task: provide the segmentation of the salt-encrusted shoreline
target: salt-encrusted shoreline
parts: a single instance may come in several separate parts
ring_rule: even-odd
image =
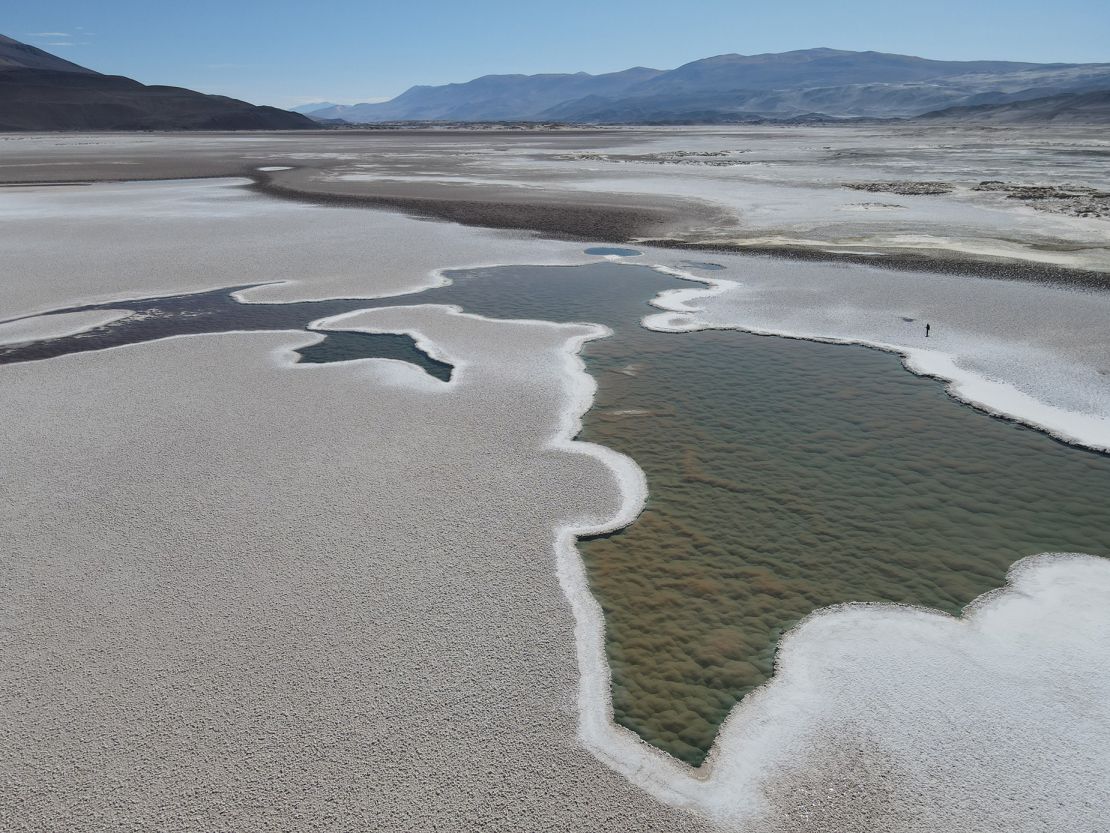
[[[702,809],[701,785],[711,778],[721,751],[716,743],[705,765],[694,771],[649,745],[613,721],[610,687],[611,675],[605,653],[605,624],[600,605],[590,592],[584,566],[574,544],[579,536],[608,532],[630,524],[640,513],[648,492],[644,474],[631,459],[606,447],[574,440],[581,427],[582,416],[591,408],[597,387],[596,381],[587,373],[579,352],[587,341],[612,335],[607,328],[595,326],[588,332],[567,340],[564,352],[567,401],[549,448],[593,456],[609,467],[621,486],[623,501],[620,512],[606,524],[583,527],[568,524],[555,531],[559,581],[575,613],[581,681],[579,699],[581,740],[595,755],[661,800],[695,810]],[[707,287],[667,291],[652,301],[655,306],[685,316],[681,324],[665,313],[644,318],[644,326],[679,332],[701,328],[693,313],[699,309],[691,305],[698,299],[712,298],[737,285],[734,281],[703,277],[662,265],[654,266],[659,271],[703,284]],[[454,364],[459,373],[466,373],[466,362],[441,349],[433,339],[416,326],[362,327],[355,328],[369,332],[403,332],[413,337],[419,347],[433,357]],[[938,355],[932,351],[903,352],[890,345],[844,340],[826,339],[846,343],[860,343],[902,354],[909,369],[919,373]],[[378,379],[392,378],[398,385],[431,385],[422,373],[414,373],[401,362],[380,359],[395,366],[396,373],[381,374]],[[500,320],[467,313],[457,306],[414,304],[410,306],[390,308],[396,315],[434,306],[455,315],[496,324]],[[311,330],[343,329],[343,321],[364,316],[366,309],[312,321]],[[435,270],[431,276],[438,286],[450,282],[445,273],[454,269]],[[276,355],[280,364],[296,364],[292,351],[282,350]],[[457,384],[458,374],[449,384],[436,383],[429,388],[445,389]],[[516,323],[546,324],[538,320],[521,320]],[[919,365],[910,367],[911,357],[919,360]]]
[[[126,310],[96,310],[81,312],[25,316],[0,322],[0,346],[62,337],[76,334],[120,320],[132,314]]]
[[[699,780],[709,771],[709,766],[694,771],[614,722],[611,701],[611,675],[605,652],[605,621],[600,605],[590,590],[585,567],[575,544],[580,537],[617,530],[633,522],[639,516],[647,496],[647,479],[638,465],[628,456],[598,444],[575,439],[581,428],[582,417],[592,406],[597,388],[596,380],[587,372],[580,352],[586,343],[613,335],[608,327],[596,324],[564,341],[562,375],[566,399],[546,448],[596,458],[611,470],[622,492],[619,512],[602,524],[571,523],[558,527],[554,533],[557,576],[575,617],[575,636],[580,675],[578,701],[580,741],[599,759],[660,800],[702,814],[704,810],[696,791]],[[376,326],[360,323],[352,329],[368,332],[402,332],[411,336],[420,348],[433,357],[454,364],[457,371],[450,382],[436,386],[445,390],[461,384],[468,371],[467,363],[445,350],[420,326]],[[495,324],[510,322],[466,312],[456,305],[415,304],[411,307],[389,307],[390,315],[422,310],[438,310],[451,316]],[[317,330],[340,329],[345,320],[365,318],[370,309],[334,316],[311,324]],[[532,319],[511,319],[513,325],[550,325],[554,322]],[[397,376],[398,383],[407,383],[406,376]]]
[[[571,524],[558,528],[555,541],[559,578],[576,618],[575,634],[581,678],[579,693],[579,733],[581,741],[601,760],[662,801],[685,808],[729,828],[739,829],[769,810],[760,788],[777,769],[760,770],[759,755],[773,756],[769,747],[756,747],[743,737],[754,727],[768,732],[766,712],[773,711],[784,685],[783,675],[806,676],[801,668],[788,668],[796,643],[829,617],[865,615],[876,619],[924,616],[931,621],[957,623],[974,631],[991,610],[1030,596],[1025,585],[1038,582],[1039,577],[1028,578],[1038,569],[1059,571],[1071,564],[1105,578],[1104,586],[1095,590],[1110,595],[1110,570],[1101,558],[1081,555],[1059,556],[1042,555],[1023,559],[1012,566],[1006,586],[982,595],[967,606],[960,618],[929,609],[893,604],[849,604],[815,611],[783,637],[774,677],[733,709],[721,730],[705,764],[695,770],[650,745],[614,721],[611,700],[611,673],[605,653],[605,623],[600,605],[590,590],[584,565],[575,545],[579,537],[613,531],[633,522],[642,509],[648,491],[643,471],[629,457],[597,444],[574,440],[597,392],[596,382],[589,376],[579,353],[586,342],[610,334],[601,331],[567,340],[565,370],[567,403],[550,444],[553,448],[596,457],[611,468],[621,487],[623,500],[620,511],[606,523],[583,526]],[[793,697],[784,695],[788,709]]]
[[[992,415],[1029,426],[1067,443],[1110,454],[1110,417],[1076,412],[1037,399],[1009,383],[989,378],[959,365],[959,356],[937,349],[915,348],[867,338],[826,337],[792,331],[786,328],[758,327],[740,323],[731,326],[706,321],[697,317],[705,308],[696,304],[743,286],[742,282],[697,275],[657,264],[655,269],[689,280],[706,284],[708,288],[665,291],[652,300],[650,304],[666,312],[646,316],[641,322],[643,326],[656,331],[679,333],[711,329],[733,329],[754,334],[828,343],[863,346],[899,355],[905,368],[918,375],[937,379],[945,383],[947,393],[955,399]]]
[[[697,795],[697,782],[708,767],[694,770],[639,738],[635,733],[617,724],[612,714],[611,675],[605,648],[605,621],[601,605],[590,589],[585,565],[576,545],[579,538],[614,531],[633,523],[642,510],[648,494],[646,475],[633,459],[603,445],[574,439],[582,428],[582,417],[591,409],[597,389],[597,382],[587,371],[580,353],[586,342],[613,334],[608,328],[599,328],[598,333],[568,340],[564,368],[568,398],[549,446],[566,452],[593,456],[611,469],[620,486],[623,498],[619,512],[605,523],[592,525],[567,524],[556,529],[555,542],[558,576],[574,614],[580,678],[579,699],[579,738],[599,759],[662,801],[700,813],[704,811]]]
[[[872,617],[924,616],[944,623],[953,622],[973,630],[992,609],[1029,596],[1025,585],[1041,580],[1036,571],[1057,570],[1070,564],[1104,573],[1104,593],[1110,594],[1110,570],[1101,558],[1082,555],[1039,555],[1020,560],[1011,567],[1006,586],[989,592],[972,601],[958,618],[931,609],[895,604],[847,604],[815,611],[783,636],[774,677],[735,707],[723,725],[704,765],[693,770],[614,722],[611,697],[611,671],[606,658],[604,617],[599,603],[590,590],[585,568],[575,543],[579,537],[613,531],[632,523],[642,510],[648,489],[644,473],[631,458],[600,445],[574,440],[581,427],[581,419],[592,405],[597,386],[580,357],[582,346],[597,335],[568,340],[566,371],[568,402],[551,445],[569,452],[591,454],[611,467],[624,493],[621,509],[608,523],[590,526],[565,525],[556,531],[559,578],[576,617],[576,639],[581,677],[579,696],[581,741],[600,759],[661,800],[705,816],[726,827],[740,829],[768,810],[761,788],[772,772],[759,772],[759,765],[741,764],[770,751],[747,747],[744,736],[754,726],[766,730],[768,706],[780,691],[796,643],[827,617],[866,615]],[[675,290],[666,294],[671,303],[722,292],[729,282],[703,278],[663,267],[663,271],[708,284],[708,290]]]

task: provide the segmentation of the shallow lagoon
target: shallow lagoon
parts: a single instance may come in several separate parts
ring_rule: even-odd
[[[644,513],[624,531],[580,542],[591,584],[605,611],[616,720],[691,765],[701,763],[729,709],[772,674],[775,646],[782,633],[814,609],[844,602],[895,602],[933,607],[955,614],[978,595],[1002,585],[1009,565],[1025,556],[1055,549],[1110,555],[1110,457],[1067,446],[1039,432],[986,415],[949,398],[940,383],[905,372],[896,356],[873,350],[724,331],[672,334],[649,331],[638,325],[658,290],[690,285],[640,267],[604,264],[587,267],[509,267],[451,274],[455,285],[422,294],[422,299],[455,303],[481,315],[592,321],[613,327],[615,336],[585,345],[586,366],[599,382],[594,406],[585,416],[581,437],[629,454],[646,472],[650,492]]]
[[[451,303],[490,317],[603,322],[615,336],[586,344],[583,358],[599,385],[593,409],[585,416],[582,437],[629,454],[647,473],[650,492],[644,513],[626,530],[580,542],[592,586],[605,611],[615,718],[645,739],[693,765],[702,761],[731,706],[771,675],[775,646],[783,632],[815,608],[848,601],[882,601],[924,605],[955,613],[976,596],[1001,584],[1011,562],[1051,549],[1110,554],[1110,458],[1063,445],[1033,430],[986,416],[947,397],[939,383],[904,372],[895,356],[871,350],[730,332],[657,333],[638,325],[655,293],[690,284],[643,267],[604,263],[583,267],[504,267],[451,273],[452,285],[380,301],[350,300],[284,305],[239,305],[222,292],[121,307],[159,313],[108,326],[112,339],[148,340],[191,319],[190,330],[299,328],[319,317],[358,308],[417,303]],[[341,332],[311,349],[308,358],[331,361],[382,354],[383,340]],[[86,350],[104,331],[68,342]],[[422,353],[412,359],[434,372]],[[410,342],[396,346],[418,353]]]

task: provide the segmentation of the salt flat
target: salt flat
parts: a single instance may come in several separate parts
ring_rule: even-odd
[[[438,284],[442,270],[508,263],[559,265],[591,261],[580,245],[510,231],[475,230],[444,222],[421,222],[393,212],[303,204],[259,196],[241,178],[173,182],[123,183],[0,190],[0,239],[9,267],[1,277],[0,321],[79,304],[256,283],[268,285],[242,292],[243,299],[274,302],[338,297],[369,298],[399,294]],[[716,285],[709,293],[696,287],[660,300],[676,311],[650,319],[651,325],[684,329],[708,326],[865,343],[902,353],[922,371],[956,383],[955,392],[962,398],[1096,448],[1110,447],[1110,351],[1103,338],[1103,322],[1110,319],[1110,294],[1069,285],[994,280],[970,275],[919,274],[900,270],[817,263],[802,266],[786,260],[716,252],[713,260],[726,271],[698,270],[687,265],[688,252],[642,246],[643,255],[629,262],[655,264]],[[934,327],[929,340],[923,338],[926,321]],[[54,244],[63,229],[67,245]]]
[[[1018,590],[984,600],[967,621],[901,609],[856,607],[819,614],[790,635],[777,680],[733,713],[707,771],[696,776],[610,722],[600,617],[572,549],[574,531],[605,529],[634,518],[645,495],[634,460],[568,442],[592,386],[572,357],[581,340],[604,334],[588,324],[489,321],[436,306],[362,312],[332,325],[414,333],[459,371],[446,386],[401,363],[371,360],[332,366],[293,366],[289,351],[316,338],[299,332],[196,336],[0,368],[4,538],[2,699],[11,718],[1,736],[0,800],[26,828],[277,830],[306,829],[691,829],[820,830],[844,811],[845,783],[868,796],[870,829],[926,830],[1043,829],[1044,824],[1095,831],[1110,802],[1097,774],[1105,771],[1107,679],[1099,672],[1110,581],[1104,560],[1080,557],[1026,563],[1013,577]],[[7,264],[0,281],[0,320],[88,302],[264,282],[243,299],[377,298],[437,284],[444,270],[501,263],[570,264],[591,260],[577,243],[420,220],[373,209],[318,205],[252,192],[243,178],[0,189],[0,238]],[[720,284],[657,300],[652,326],[740,328],[869,343],[905,354],[911,366],[950,377],[964,397],[1092,446],[1107,446],[1107,295],[1071,287],[713,253],[723,272],[686,267],[687,251],[642,245],[642,261]],[[305,145],[161,137],[30,140],[33,153],[5,164],[65,169],[82,154],[129,155],[205,142],[212,174],[292,164]],[[1097,251],[1070,264],[1097,268],[1100,221],[1073,217],[1051,226],[1056,240]],[[1060,786],[1067,808],[1048,807],[1043,785],[1072,749]],[[1037,813],[1006,810],[1012,797],[1033,795]],[[678,135],[634,139],[638,151]],[[1000,702],[1029,702],[1022,712],[1000,713]],[[989,397],[995,384],[1022,396]]]
[[[611,241],[657,240],[676,245],[754,250],[956,269],[969,260],[1004,276],[1037,274],[1103,280],[1097,273],[1110,269],[1110,195],[1104,168],[1110,144],[1096,127],[982,128],[910,124],[818,127],[748,126],[500,131],[334,131],[319,134],[4,136],[0,183],[86,181],[204,176],[253,176],[265,190],[307,200],[364,202],[476,225],[534,230]],[[934,188],[908,187],[925,181]],[[1053,186],[1039,192],[1028,186]]]
[[[20,318],[0,325],[0,345],[18,343],[54,338],[85,331],[117,320],[128,315],[126,311],[102,310]]]
[[[4,525],[2,698],[6,708],[0,800],[9,822],[26,829],[274,830],[356,828],[381,830],[545,828],[702,829],[695,819],[659,804],[590,755],[576,740],[578,679],[572,615],[557,582],[552,527],[613,514],[619,494],[610,470],[588,457],[544,449],[563,399],[562,342],[589,332],[585,327],[548,324],[494,325],[432,311],[405,316],[406,325],[419,325],[464,368],[450,388],[402,364],[369,362],[307,368],[289,366],[289,350],[314,338],[289,333],[195,337],[3,368]]]

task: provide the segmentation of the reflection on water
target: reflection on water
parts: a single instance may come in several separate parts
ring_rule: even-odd
[[[1022,557],[1053,549],[1110,555],[1110,457],[1065,446],[1035,431],[987,416],[948,398],[939,383],[904,372],[895,356],[870,350],[729,332],[661,334],[638,326],[650,298],[662,290],[690,285],[649,269],[605,263],[581,267],[505,267],[451,273],[453,284],[394,299],[251,305],[228,302],[226,292],[108,307],[146,310],[129,327],[39,343],[39,351],[130,333],[134,342],[186,325],[233,329],[291,329],[351,309],[415,303],[450,303],[492,317],[598,322],[614,328],[615,336],[585,345],[586,368],[598,379],[597,399],[584,420],[583,437],[629,454],[646,471],[650,493],[644,513],[624,531],[579,542],[592,587],[605,611],[615,718],[650,742],[692,764],[701,763],[729,709],[770,675],[776,643],[783,632],[816,608],[848,601],[890,601],[929,606],[953,613],[980,594],[1002,584],[1008,565]],[[342,333],[301,351],[309,361],[354,358],[369,349],[365,334]],[[428,372],[428,357],[408,344]]]
[[[618,247],[594,247],[583,250],[587,254],[601,256],[638,257],[643,253],[634,249]]]

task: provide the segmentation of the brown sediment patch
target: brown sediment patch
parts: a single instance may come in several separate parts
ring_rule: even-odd
[[[735,218],[723,208],[704,201],[633,194],[603,194],[567,189],[524,189],[469,185],[464,187],[419,183],[336,181],[307,168],[275,175],[252,173],[256,189],[272,195],[319,204],[360,205],[390,209],[464,225],[537,232],[555,238],[644,245],[690,251],[762,255],[811,262],[841,262],[903,270],[1066,284],[1098,289],[1110,289],[1110,273],[1019,260],[937,250],[885,251],[865,255],[850,251],[836,253],[801,245],[768,246],[695,239],[702,229],[734,226]]]
[[[860,191],[879,193],[891,193],[908,196],[919,195],[941,195],[950,193],[955,190],[955,185],[949,182],[904,180],[904,181],[870,182],[863,182],[845,183],[844,187]]]
[[[1110,192],[1103,189],[1074,185],[1053,185],[1013,184],[994,180],[980,183],[971,190],[982,192],[993,192],[1005,194],[1007,199],[1018,200],[1039,210],[1070,216],[1096,219],[1110,218]]]
[[[818,736],[823,743],[816,751],[806,756],[804,763],[778,773],[761,786],[767,810],[753,827],[753,833],[842,833],[846,831],[867,831],[871,833],[894,833],[919,827],[924,818],[914,788],[915,775],[907,770],[896,755],[891,754],[865,729],[858,726],[825,726]]]
[[[313,170],[298,170],[277,175],[256,176],[256,188],[264,193],[311,202],[383,207],[470,226],[533,231],[554,236],[605,242],[625,242],[640,237],[680,235],[689,229],[721,222],[726,212],[707,203],[686,199],[660,199],[637,194],[604,194],[558,189],[523,189],[482,185],[450,186],[440,184],[386,181],[346,181],[320,176]]]

